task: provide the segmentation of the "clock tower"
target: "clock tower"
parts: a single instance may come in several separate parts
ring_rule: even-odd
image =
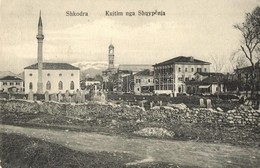
[[[108,69],[113,69],[114,67],[114,47],[111,43],[109,46],[109,53],[108,57],[109,55]]]

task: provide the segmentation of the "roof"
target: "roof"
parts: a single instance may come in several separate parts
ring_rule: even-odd
[[[17,76],[17,75],[10,71],[0,71],[0,78],[2,78],[6,76]]]
[[[110,43],[109,48],[113,48],[115,47],[111,44]]]
[[[43,69],[46,70],[80,70],[80,68],[73,66],[67,63],[43,63]],[[38,69],[38,63],[31,65],[24,68],[25,69]]]
[[[193,84],[202,85],[200,84],[204,85],[208,85],[216,83],[221,83],[225,82],[223,80],[223,78],[219,78],[215,76],[211,76],[209,77],[208,77],[204,79],[201,81],[191,80],[184,83],[189,84]]]
[[[150,69],[146,69],[142,71],[136,73],[135,76],[153,76],[154,75],[154,71],[148,70]]]
[[[0,78],[0,80],[9,80],[22,81],[22,79],[15,76],[6,76],[2,78]]]
[[[248,67],[244,67],[235,69],[235,71],[243,71],[243,70],[247,71],[252,70],[252,66],[246,66]],[[259,61],[255,63],[255,68],[256,70],[260,70],[260,59]]]
[[[41,15],[41,11],[40,13],[38,25],[40,27],[41,26],[42,28],[42,22]]]
[[[118,70],[121,71],[128,71],[137,72],[142,71],[146,69],[153,70],[153,69],[152,65],[142,64],[120,64]]]
[[[172,64],[179,63],[197,64],[208,64],[208,65],[211,63],[207,62],[201,60],[195,59],[191,56],[185,57],[187,56],[179,56],[174,58],[173,58],[163,62],[153,65],[154,66],[170,65]]]
[[[197,72],[194,74],[199,74],[203,76],[224,76],[224,74],[223,73],[211,72]]]

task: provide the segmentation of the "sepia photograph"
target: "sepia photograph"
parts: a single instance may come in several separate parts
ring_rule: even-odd
[[[0,152],[0,168],[165,168],[260,168],[260,0],[98,0],[94,1],[88,0],[0,0]]]

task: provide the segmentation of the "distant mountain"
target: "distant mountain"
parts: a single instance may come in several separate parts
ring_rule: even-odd
[[[81,70],[81,79],[83,79],[87,77],[94,77],[99,74],[100,76],[104,70],[107,69],[108,65],[108,63],[106,62],[89,62],[83,61],[85,62],[77,62],[72,64],[72,65],[80,68]]]
[[[77,62],[72,64],[72,65],[80,68],[82,72],[83,71],[90,69],[103,70],[104,70],[108,67],[108,63],[106,62],[89,62],[86,61],[82,62]]]

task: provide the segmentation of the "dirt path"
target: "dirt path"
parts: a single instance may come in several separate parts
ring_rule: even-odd
[[[212,167],[216,168],[221,167],[257,167],[260,163],[260,150],[252,148],[244,148],[232,146],[224,144],[220,144],[200,143],[192,141],[187,142],[179,141],[157,140],[153,139],[137,138],[129,139],[119,136],[111,136],[94,133],[77,132],[56,130],[42,129],[30,128],[6,125],[0,125],[0,132],[20,134],[45,140],[46,141],[59,144],[75,150],[86,152],[97,152],[101,151],[125,153],[132,154],[139,157],[141,159],[127,165],[139,164],[146,162],[162,162],[173,163],[181,165],[185,165],[203,167]]]

